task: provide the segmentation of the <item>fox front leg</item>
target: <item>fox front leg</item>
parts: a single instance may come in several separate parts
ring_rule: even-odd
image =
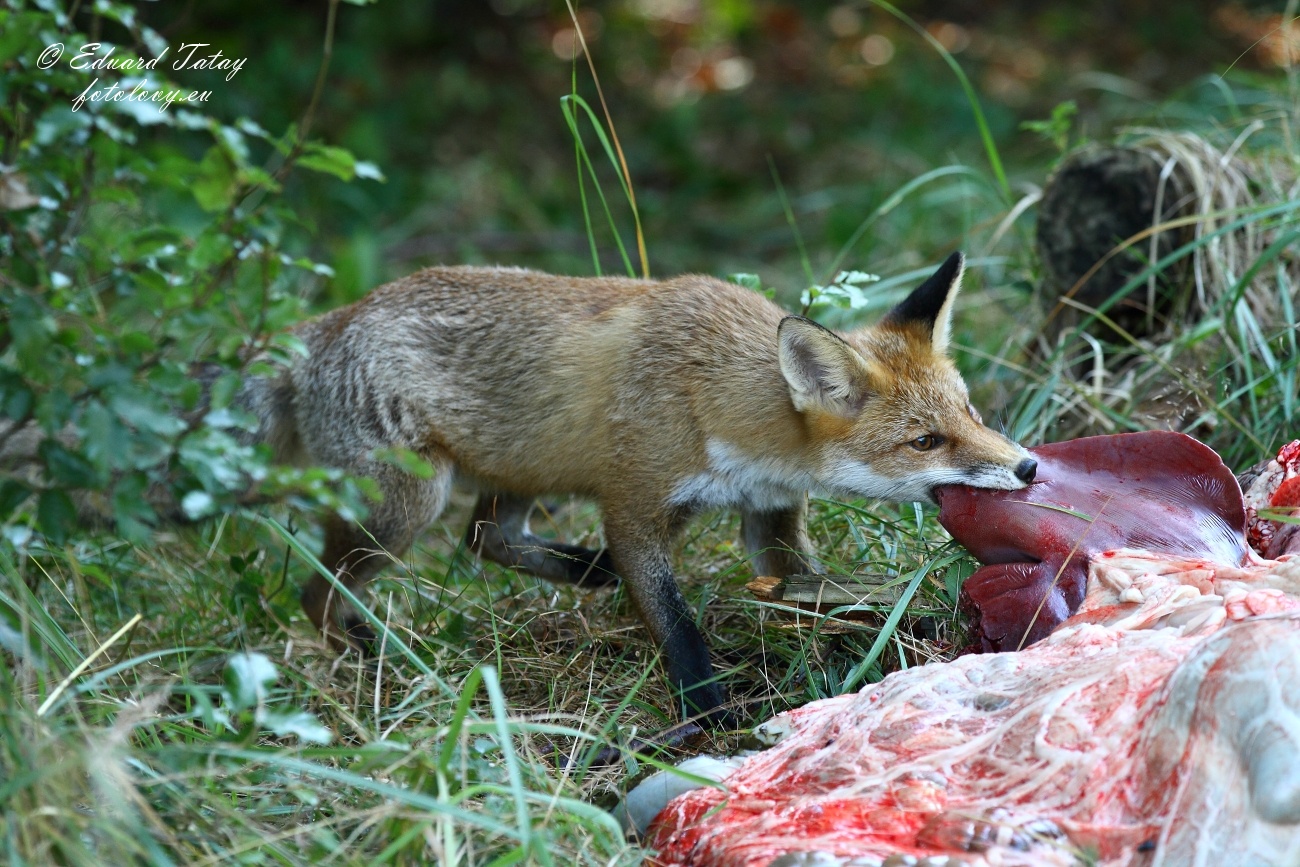
[[[712,666],[709,651],[673,575],[670,552],[672,533],[652,534],[635,520],[622,520],[605,514],[605,533],[615,568],[624,581],[658,648],[674,691],[687,715],[705,714],[712,725],[726,728],[731,722],[731,715],[723,709],[726,697]]]

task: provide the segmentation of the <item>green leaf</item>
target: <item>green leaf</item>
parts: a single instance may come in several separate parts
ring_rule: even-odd
[[[833,281],[838,284],[857,286],[866,283],[880,282],[880,275],[854,270],[842,271]]]
[[[357,164],[354,156],[347,150],[339,147],[313,144],[308,146],[308,150],[298,161],[299,166],[316,171],[333,175],[345,181],[350,181],[357,175]]]
[[[306,711],[294,711],[286,712],[264,711],[258,715],[257,722],[263,727],[277,736],[282,737],[293,735],[306,742],[322,744],[328,744],[332,738],[332,731],[317,720],[315,716]]]
[[[28,52],[35,42],[35,38],[46,20],[46,16],[31,12],[14,13],[8,12],[0,12],[0,66],[5,66],[10,61]]]
[[[1069,134],[1073,119],[1077,112],[1077,103],[1070,99],[1055,106],[1049,119],[1023,121],[1020,125],[1021,129],[1034,132],[1053,143],[1058,150],[1064,152],[1069,147]]]
[[[355,176],[358,178],[374,180],[381,182],[387,181],[384,175],[376,164],[366,161],[359,161],[355,163]]]
[[[333,268],[322,263],[315,262],[309,258],[303,257],[294,258],[284,255],[281,260],[286,264],[291,264],[297,267],[302,268],[320,276],[331,277],[335,275]]]
[[[230,256],[234,249],[232,239],[228,236],[214,229],[203,233],[197,240],[194,248],[189,257],[189,263],[194,269],[202,271],[217,265]]]
[[[150,53],[156,57],[161,55],[168,49],[168,43],[166,39],[154,29],[145,25],[138,25],[136,30],[145,43]]]
[[[207,152],[199,164],[197,173],[191,185],[191,189],[196,200],[203,209],[210,212],[220,211],[227,207],[233,200],[237,190],[236,179],[236,168],[225,149],[214,145]]]
[[[270,688],[279,677],[276,667],[265,655],[258,653],[239,653],[231,656],[228,660],[224,676],[224,681],[229,701],[234,712],[254,708],[265,702]]]
[[[123,391],[113,394],[109,401],[111,408],[129,425],[163,436],[175,436],[186,428],[184,421],[161,408],[157,396]]]
[[[141,474],[123,475],[114,488],[111,499],[112,515],[117,533],[130,541],[140,544],[146,544],[151,537],[152,527],[157,521],[157,516],[145,495],[148,482]]]
[[[98,0],[94,5],[95,13],[117,21],[129,30],[135,30],[136,24],[135,9],[124,3],[115,3],[108,0]]]
[[[128,331],[121,336],[121,346],[126,352],[141,355],[152,353],[156,350],[157,344],[149,334],[143,331]]]
[[[71,395],[62,390],[52,390],[46,392],[39,397],[35,409],[35,417],[45,430],[50,431],[61,429],[70,421],[74,406]]]
[[[225,145],[229,155],[240,168],[248,168],[249,151],[248,146],[241,131],[235,126],[220,125],[216,129],[215,134],[219,142]]]
[[[184,495],[181,502],[181,507],[187,517],[193,520],[197,520],[215,512],[216,504],[212,495],[204,491],[194,490]]]
[[[762,290],[762,284],[759,275],[751,273],[736,273],[727,275],[726,279],[730,282],[756,292]]]
[[[59,490],[45,490],[39,497],[37,511],[37,521],[40,531],[55,544],[62,544],[76,526],[77,518],[75,506],[66,492]]]
[[[57,104],[46,111],[34,125],[34,140],[39,146],[46,147],[65,138],[72,142],[83,143],[88,136],[89,128],[94,124],[94,115],[89,111],[84,110],[74,112],[70,105]]]
[[[21,377],[8,371],[0,370],[0,412],[6,417],[15,421],[24,418],[31,409],[34,402],[34,395]]]
[[[86,406],[82,414],[81,425],[86,456],[95,466],[99,474],[105,474],[109,471],[124,466],[132,445],[130,434],[117,416],[98,400],[92,400]]]
[[[97,475],[92,464],[81,455],[71,451],[55,440],[46,438],[38,448],[38,452],[47,469],[52,480],[59,485],[74,488],[96,487],[97,483]]]
[[[271,134],[255,121],[246,117],[238,119],[235,123],[235,127],[244,134],[249,135],[265,140],[270,140]]]
[[[421,479],[428,479],[433,477],[434,471],[433,465],[416,453],[406,448],[395,447],[374,449],[371,456],[376,460],[395,466],[409,474]]]
[[[295,334],[284,332],[273,336],[270,342],[271,346],[282,349],[294,356],[301,358],[309,357],[309,350],[305,342]]]
[[[34,299],[20,294],[9,303],[7,312],[10,322],[9,333],[13,340],[14,348],[24,370],[46,366],[48,345],[56,330],[54,319],[46,314]]]
[[[13,479],[0,480],[0,521],[8,520],[15,510],[29,498],[31,491],[25,484]]]
[[[218,377],[211,385],[209,395],[209,406],[213,409],[219,409],[229,407],[234,399],[241,384],[241,378],[237,373],[227,372]]]

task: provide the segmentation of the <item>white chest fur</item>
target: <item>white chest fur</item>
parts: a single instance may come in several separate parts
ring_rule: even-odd
[[[812,474],[805,468],[797,467],[778,457],[748,455],[733,445],[722,440],[710,439],[706,447],[709,462],[707,470],[679,479],[668,501],[675,505],[691,505],[703,508],[734,508],[757,511],[771,511],[793,507],[798,504],[814,484]]]

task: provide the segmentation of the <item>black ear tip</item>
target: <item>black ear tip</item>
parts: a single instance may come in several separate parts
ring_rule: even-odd
[[[925,281],[924,287],[930,291],[925,294],[938,292],[941,300],[947,297],[950,287],[958,280],[964,269],[965,257],[961,251],[955,251],[948,256],[932,276]]]
[[[948,300],[954,292],[965,261],[963,254],[959,251],[951,254],[936,271],[890,312],[882,322],[896,323],[918,322],[933,326]]]
[[[965,262],[965,257],[963,252],[959,251],[955,251],[948,257],[940,267],[939,271],[945,275],[958,273],[963,269]]]

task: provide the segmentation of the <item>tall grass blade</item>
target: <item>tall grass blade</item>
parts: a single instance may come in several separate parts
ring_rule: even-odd
[[[949,51],[932,35],[914,19],[884,0],[866,0],[870,4],[880,7],[906,24],[918,34],[940,55],[956,76],[972,110],[990,166],[1005,204],[1010,205],[1014,198],[997,147],[981,106],[977,93],[960,65]]]
[[[868,653],[846,676],[841,686],[841,691],[846,693],[856,688],[862,681],[879,658],[890,641],[923,580],[936,569],[945,567],[965,556],[964,551],[940,555],[929,559],[913,573],[896,604],[880,630]]]
[[[926,172],[910,180],[889,196],[866,217],[856,228],[834,257],[823,282],[828,283],[839,273],[851,251],[875,222],[889,213],[901,204],[915,190],[935,180],[953,176],[966,176],[979,180],[983,179],[979,173],[969,167],[961,165],[951,165],[937,168]]]
[[[609,131],[617,158],[616,168],[633,214],[638,251],[642,272],[641,276],[648,279],[650,275],[647,251],[631,177],[617,133],[589,47],[572,1],[566,0],[566,6],[570,15],[578,41],[586,58]],[[598,130],[600,124],[594,124]]]
[[[577,108],[584,111],[606,154],[617,171],[618,163],[610,142],[590,106],[578,94],[569,94],[561,98],[562,112],[579,151],[581,159],[591,179],[628,275],[634,277],[636,273],[633,267],[593,165],[582,140]],[[628,200],[632,203],[631,188],[619,173],[620,183]],[[595,256],[595,242],[588,219],[588,236]],[[634,210],[634,217],[639,227],[639,217]],[[599,274],[600,268],[598,258],[595,266]],[[585,213],[586,205],[585,194],[583,198]]]

